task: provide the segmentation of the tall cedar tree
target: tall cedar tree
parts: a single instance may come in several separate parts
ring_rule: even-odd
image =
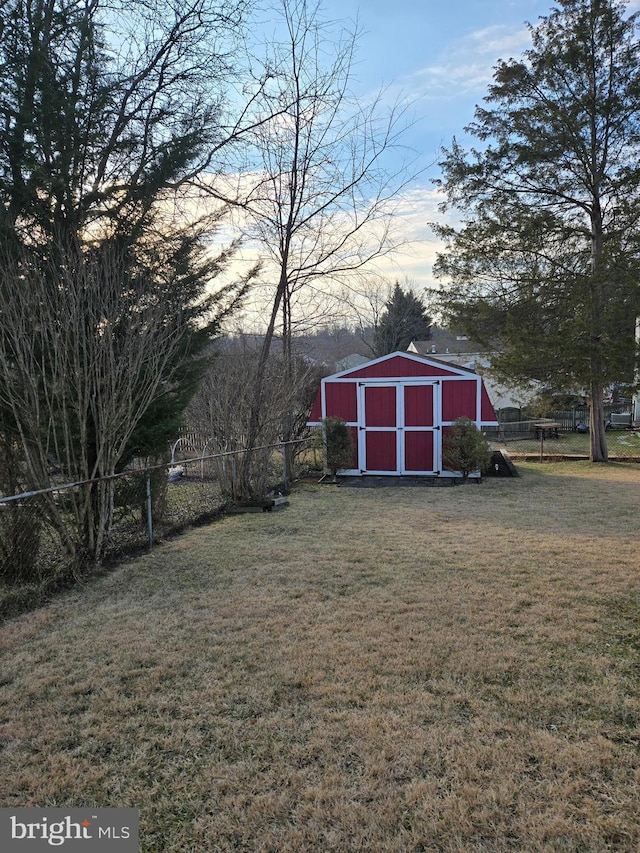
[[[639,306],[640,132],[640,51],[637,36],[637,15],[626,16],[625,4],[611,0],[560,0],[555,9],[530,30],[533,45],[520,60],[499,61],[483,107],[476,107],[475,120],[466,130],[480,141],[480,147],[466,152],[456,142],[443,154],[441,186],[447,198],[443,211],[456,207],[464,215],[461,227],[436,227],[448,246],[436,263],[436,272],[451,283],[445,292],[445,308],[450,322],[465,329],[473,339],[502,348],[493,365],[506,381],[538,380],[557,390],[586,390],[591,406],[591,460],[607,461],[602,392],[608,384],[631,379],[634,360],[633,327]]]
[[[187,226],[179,208],[179,187],[204,168],[223,141],[222,82],[231,79],[229,43],[239,28],[246,0],[231,0],[223,9],[213,0],[194,0],[186,5],[143,0],[109,3],[98,0],[7,0],[0,9],[0,255],[1,259],[0,362],[6,368],[0,377],[0,429],[25,462],[22,468],[29,487],[47,486],[47,463],[53,453],[65,476],[81,479],[113,474],[133,456],[159,454],[174,431],[201,372],[203,353],[220,320],[244,288],[244,282],[210,297],[210,284],[229,257],[211,258],[203,241],[215,224],[213,217]],[[77,516],[81,546],[66,539],[70,550],[98,559],[109,529],[110,490],[94,487],[88,507]]]
[[[404,351],[413,340],[428,340],[431,335],[431,318],[427,315],[425,307],[420,299],[409,289],[405,290],[396,282],[391,298],[387,301],[378,326],[375,330],[373,344],[374,354],[378,357],[397,351]]]

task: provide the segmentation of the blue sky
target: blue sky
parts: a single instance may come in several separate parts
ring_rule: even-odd
[[[519,57],[530,44],[525,21],[536,23],[540,16],[548,14],[552,4],[546,0],[322,0],[323,18],[358,22],[361,32],[354,76],[355,92],[365,96],[386,86],[389,99],[406,98],[412,102],[411,113],[416,123],[406,135],[406,142],[417,155],[423,174],[408,190],[401,205],[402,231],[410,246],[379,265],[380,273],[392,278],[409,279],[418,287],[433,285],[431,268],[438,246],[427,224],[437,216],[437,201],[431,179],[437,175],[436,161],[441,147],[449,145],[454,135],[464,141],[464,126],[472,120],[475,105],[481,101],[491,80],[493,68],[499,58]]]
[[[353,93],[367,99],[385,87],[389,103],[405,99],[410,102],[413,125],[404,140],[417,157],[416,170],[423,170],[400,197],[395,222],[404,244],[402,249],[378,261],[372,272],[391,282],[408,280],[417,290],[439,286],[432,274],[432,266],[441,247],[429,226],[430,222],[443,220],[438,208],[439,199],[433,180],[438,174],[437,160],[442,147],[449,147],[454,136],[463,144],[472,140],[465,138],[464,127],[473,120],[475,106],[481,102],[492,79],[493,69],[499,59],[519,58],[531,44],[526,22],[536,25],[540,17],[548,15],[553,7],[553,0],[321,0],[321,19],[351,23],[357,20],[361,32],[354,70]],[[628,11],[640,9],[640,0],[629,0]]]
[[[355,71],[356,91],[363,96],[384,86],[389,87],[389,97],[406,97],[412,100],[416,122],[406,140],[418,154],[425,171],[406,194],[401,210],[403,231],[410,244],[409,248],[381,265],[380,272],[392,278],[409,278],[419,287],[433,285],[431,265],[439,248],[427,224],[438,216],[437,201],[431,180],[438,172],[435,162],[440,148],[449,145],[454,135],[464,143],[464,126],[473,119],[475,105],[480,103],[492,78],[492,70],[498,59],[519,58],[531,43],[525,21],[535,25],[540,17],[549,14],[553,6],[552,0],[323,0],[322,7],[327,18],[358,20],[362,32]],[[640,0],[630,0],[629,10],[640,8]]]
[[[358,20],[362,31],[356,68],[357,85],[365,92],[383,86],[404,92],[410,97],[421,99],[418,109],[428,143],[435,147],[459,131],[472,118],[474,105],[481,99],[491,78],[491,70],[498,58],[519,57],[529,41],[524,21],[536,22],[539,16],[548,13],[551,7],[546,0],[415,0],[324,0],[323,7],[330,18]]]

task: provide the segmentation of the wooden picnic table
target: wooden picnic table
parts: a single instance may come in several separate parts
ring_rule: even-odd
[[[559,438],[559,431],[563,424],[556,422],[543,422],[534,424],[536,439],[555,438]]]

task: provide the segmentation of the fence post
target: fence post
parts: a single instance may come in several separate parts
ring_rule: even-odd
[[[153,549],[153,523],[152,502],[151,479],[151,473],[149,469],[146,470],[146,495],[147,517],[148,538],[149,546],[149,550]]]
[[[544,450],[544,428],[540,428],[540,453],[539,460],[541,464],[543,462]]]
[[[282,445],[283,471],[283,490],[284,494],[287,494],[289,490],[289,477],[290,477],[288,461],[289,461],[288,454],[288,446],[287,442],[283,442]]]
[[[234,503],[236,502],[238,497],[237,482],[237,465],[236,456],[234,452],[231,457],[231,489],[232,499]]]

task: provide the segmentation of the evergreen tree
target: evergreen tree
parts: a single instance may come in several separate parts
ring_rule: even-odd
[[[431,318],[427,315],[425,307],[420,298],[415,295],[410,288],[404,289],[396,282],[391,298],[387,301],[379,323],[374,333],[373,348],[374,354],[378,357],[397,351],[405,351],[413,340],[429,340],[431,333]]]
[[[347,470],[353,467],[354,447],[351,429],[341,418],[329,417],[322,420],[322,427],[325,446],[325,456],[326,464],[332,474],[333,482],[337,482],[337,472],[342,469]]]
[[[230,75],[223,44],[240,26],[245,0],[231,0],[223,9],[213,0],[197,0],[182,10],[157,2],[106,3],[100,0],[8,0],[0,7],[0,431],[20,458],[25,486],[46,487],[51,455],[66,478],[89,479],[113,474],[135,455],[156,455],[163,450],[197,384],[209,340],[245,289],[246,280],[212,294],[213,280],[229,261],[230,253],[212,258],[205,244],[217,222],[213,215],[191,223],[180,205],[180,188],[211,162],[212,152],[223,140],[221,82]],[[48,508],[69,551],[81,558],[99,559],[111,520],[112,489],[102,484],[72,497],[77,532],[71,536],[52,499]]]
[[[451,283],[444,300],[449,320],[479,342],[502,347],[493,364],[504,379],[518,381],[539,380],[556,390],[588,390],[591,408],[591,460],[607,461],[602,389],[611,383],[631,380],[634,357],[633,328],[640,306],[639,282],[640,152],[640,48],[637,37],[637,14],[627,16],[625,4],[616,0],[560,0],[555,9],[530,30],[533,44],[521,60],[499,61],[484,106],[476,108],[475,121],[466,129],[480,141],[480,148],[466,152],[456,143],[444,154],[442,187],[448,200],[443,209],[460,208],[465,218],[460,228],[438,227],[448,246],[436,264],[437,272]]]
[[[463,477],[463,481],[467,481],[470,474],[478,471],[482,473],[489,467],[491,456],[485,436],[478,430],[474,422],[467,418],[461,417],[456,420],[444,435],[442,447],[443,464],[446,470],[455,472],[459,471]]]

